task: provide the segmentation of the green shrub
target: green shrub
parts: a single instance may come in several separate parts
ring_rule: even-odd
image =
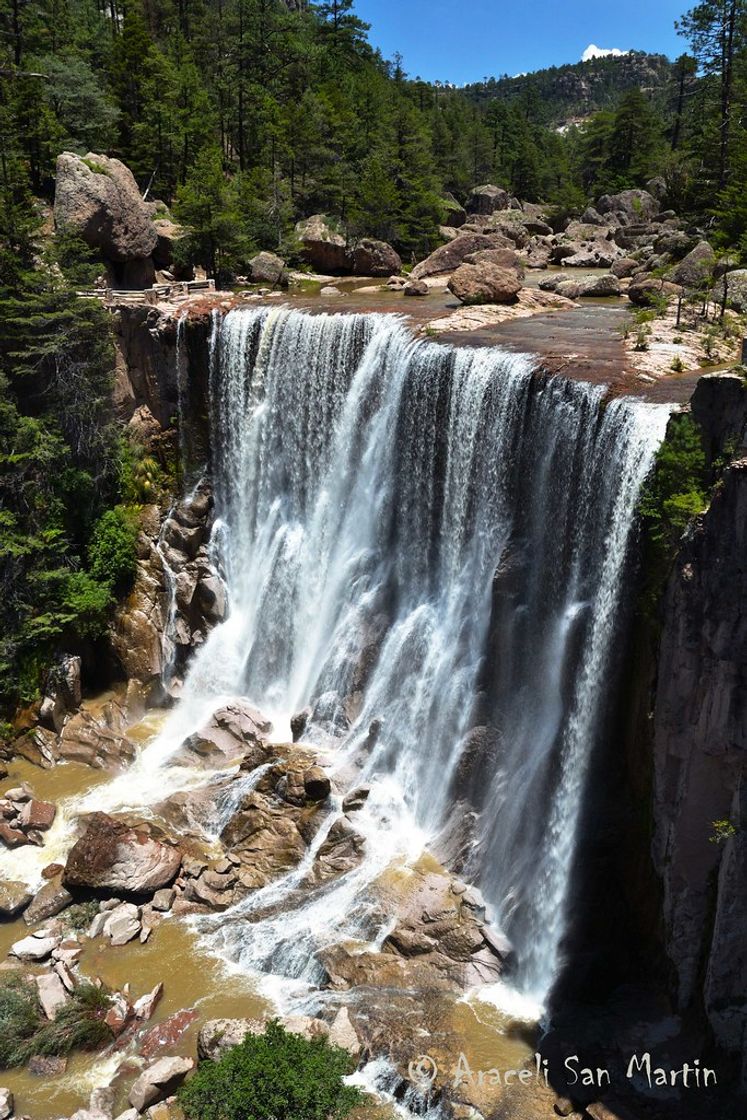
[[[107,990],[86,982],[79,985],[53,1021],[48,1021],[42,1012],[34,983],[19,975],[11,975],[0,984],[0,1067],[8,1068],[26,1063],[33,1055],[64,1056],[76,1049],[96,1049],[110,1042],[114,1036],[104,1020],[110,1005],[110,996]]]
[[[93,899],[71,905],[67,908],[62,916],[69,928],[73,930],[84,930],[88,928],[99,911],[99,904],[97,900]]]
[[[204,1062],[179,1092],[179,1101],[188,1120],[341,1120],[361,1101],[359,1089],[343,1084],[343,1077],[351,1071],[352,1060],[344,1050],[330,1045],[326,1039],[306,1040],[301,1036],[287,1032],[278,1022],[271,1022],[262,1036],[250,1035],[238,1046],[230,1050],[217,1062]]]
[[[94,579],[107,584],[117,593],[121,593],[127,589],[134,578],[136,558],[137,524],[133,511],[122,505],[106,511],[94,525],[88,551],[90,571]]]

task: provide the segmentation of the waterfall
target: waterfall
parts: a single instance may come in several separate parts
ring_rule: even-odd
[[[638,496],[666,427],[669,410],[624,398],[608,401],[606,387],[540,374],[529,357],[490,349],[453,348],[416,340],[393,315],[312,315],[285,309],[257,309],[215,316],[210,342],[211,447],[216,518],[210,552],[226,581],[230,613],[193,655],[179,700],[162,729],[127,772],[94,790],[65,812],[56,843],[60,851],[71,844],[73,811],[143,809],[211,778],[179,761],[181,743],[232,697],[246,697],[283,729],[299,710],[308,713],[304,740],[322,745],[338,775],[370,782],[371,794],[354,821],[364,840],[364,859],[335,881],[315,882],[314,859],[342,811],[334,797],[300,865],[223,913],[195,922],[200,932],[225,959],[278,983],[309,986],[319,980],[318,950],[349,938],[380,947],[392,917],[378,910],[371,887],[389,865],[416,860],[426,844],[467,824],[460,839],[469,874],[482,889],[493,919],[513,941],[518,963],[511,981],[518,996],[542,1004],[560,968],[571,872],[590,761],[604,734]],[[213,836],[260,776],[255,773],[224,794],[206,828]]]
[[[537,375],[531,359],[491,349],[454,349],[415,340],[392,316],[333,316],[264,309],[231,312],[214,334],[211,390],[215,492],[230,604],[218,690],[245,695],[277,720],[309,707],[306,738],[326,742],[333,731],[341,759],[368,747],[364,772],[398,794],[367,810],[370,870],[357,873],[362,888],[415,821],[428,837],[439,833],[456,799],[477,811],[471,867],[497,919],[517,945],[519,990],[542,1000],[557,973],[570,871],[589,757],[600,735],[636,500],[666,426],[667,410],[620,398],[607,404],[605,387]],[[355,911],[348,881],[316,905],[304,903],[295,923],[288,910],[274,919],[270,946],[258,930],[233,934],[230,915],[216,934],[224,951],[248,961],[258,950],[267,967],[278,960],[278,940],[293,927],[310,952]]]

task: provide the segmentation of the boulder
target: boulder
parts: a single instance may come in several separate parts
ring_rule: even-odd
[[[726,273],[718,282],[713,290],[712,297],[714,301],[720,304],[724,297],[724,289],[726,289],[727,306],[732,308],[741,314],[747,311],[747,269],[735,269]]]
[[[25,908],[33,897],[33,892],[23,883],[12,881],[2,881],[0,885],[0,918],[12,918]]]
[[[168,269],[172,264],[174,256],[174,249],[177,242],[184,237],[185,231],[181,226],[167,218],[162,217],[155,219],[153,223],[157,234],[157,242],[152,254],[154,263],[158,269]]]
[[[714,250],[707,241],[700,241],[679,263],[671,272],[670,279],[686,288],[695,289],[699,288],[710,279],[716,261]]]
[[[661,297],[672,298],[678,295],[682,291],[680,286],[666,281],[650,278],[644,278],[631,283],[627,291],[627,296],[632,304],[642,307],[653,306]]]
[[[345,237],[334,229],[325,215],[317,214],[296,223],[295,231],[297,239],[301,242],[303,258],[319,272],[335,274],[347,272],[349,267],[347,248]]]
[[[387,277],[400,271],[402,266],[401,258],[397,253],[388,243],[370,238],[363,238],[355,244],[348,255],[350,270],[358,276]]]
[[[132,940],[141,932],[140,909],[132,903],[122,903],[109,913],[103,927],[103,934],[109,937],[113,946],[121,946]]]
[[[178,873],[181,863],[181,854],[177,849],[102,813],[95,813],[88,818],[85,832],[69,852],[63,879],[64,886],[141,893],[149,893],[170,885]]]
[[[613,263],[610,270],[612,275],[620,279],[631,277],[641,266],[639,262],[632,258],[624,257]]]
[[[11,1090],[7,1088],[0,1088],[0,1120],[8,1120],[13,1115],[15,1106],[14,1096]]]
[[[39,1001],[47,1019],[54,1020],[58,1012],[66,1003],[68,999],[68,994],[60,978],[56,973],[52,972],[35,977]]]
[[[427,284],[424,280],[410,279],[405,284],[403,288],[403,292],[406,297],[418,297],[427,296],[429,292],[429,288]]]
[[[622,254],[620,249],[607,240],[597,240],[580,245],[568,246],[573,251],[568,255],[564,255],[562,259],[563,267],[580,268],[610,268]]]
[[[206,1022],[199,1032],[197,1047],[198,1057],[202,1060],[218,1061],[226,1051],[240,1044],[249,1034],[258,1035],[264,1033],[264,1024],[256,1020],[248,1019],[217,1019]]]
[[[203,758],[209,758],[211,765],[217,766],[246,757],[248,753],[262,743],[264,739],[272,730],[272,724],[257,709],[237,701],[217,710],[205,726],[187,739],[185,744],[188,749]]]
[[[16,942],[11,946],[10,953],[21,961],[36,962],[45,960],[59,944],[60,939],[52,935],[37,936],[32,934]]]
[[[51,827],[55,819],[56,813],[55,804],[31,798],[24,806],[19,815],[19,825],[25,830],[31,829],[45,831]]]
[[[151,1105],[170,1096],[175,1091],[195,1065],[194,1059],[175,1057],[166,1057],[160,1059],[148,1067],[134,1083],[128,1096],[128,1102],[141,1113]]]
[[[156,911],[163,912],[167,912],[172,908],[176,895],[176,891],[172,888],[164,888],[155,892],[150,906]]]
[[[467,221],[467,212],[451,192],[445,192],[440,200],[444,213],[444,227],[454,230],[458,230]]]
[[[311,801],[320,802],[324,800],[329,796],[331,788],[331,784],[329,779],[324,770],[317,766],[313,766],[306,770],[303,775],[304,788],[306,795]]]
[[[98,249],[109,262],[122,263],[151,258],[158,241],[158,233],[147,206],[143,201],[137,184],[130,170],[118,160],[94,153],[81,157],[71,152],[64,152],[57,158],[54,215],[56,227],[78,234],[91,248]]]
[[[466,305],[483,304],[500,304],[514,302],[523,284],[516,271],[510,268],[505,268],[489,262],[478,264],[463,264],[450,279],[448,286],[449,290]]]
[[[486,184],[474,188],[471,192],[467,204],[467,211],[471,214],[490,215],[497,211],[508,210],[510,203],[510,196],[507,191],[492,184]]]
[[[497,248],[480,250],[465,257],[463,264],[477,264],[488,263],[496,265],[502,268],[512,269],[521,275],[523,271],[523,263],[515,251],[508,248]]]
[[[628,222],[644,222],[648,221],[659,213],[660,207],[659,201],[646,190],[634,189],[628,189],[615,194],[602,196],[597,202],[596,209],[601,215],[615,214],[623,218]]]
[[[0,822],[0,841],[7,847],[13,849],[30,843],[25,833],[6,821]]]
[[[453,241],[435,250],[430,256],[420,263],[412,270],[411,279],[421,279],[452,272],[462,264],[467,256],[482,250],[506,247],[506,239],[501,235],[487,235],[476,233],[463,233]]]
[[[614,274],[610,273],[599,276],[586,278],[580,281],[580,295],[590,297],[599,297],[618,296],[621,292],[621,288],[619,280]],[[561,289],[556,289],[562,294]]]
[[[697,245],[697,239],[684,231],[676,230],[667,230],[657,236],[653,244],[654,251],[659,254],[668,254],[675,262],[682,259]]]
[[[354,1027],[347,1008],[343,1007],[338,1012],[330,1027],[328,1038],[330,1044],[342,1048],[354,1057],[359,1057],[362,1048],[360,1040]]]
[[[32,925],[57,915],[73,902],[73,897],[61,883],[59,879],[49,881],[38,891],[33,900],[24,913],[24,920],[28,925]]]
[[[248,263],[248,275],[252,283],[269,285],[273,287],[287,287],[289,280],[285,262],[274,253],[263,251],[252,258]]]

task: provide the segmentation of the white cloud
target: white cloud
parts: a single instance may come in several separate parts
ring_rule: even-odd
[[[608,57],[620,57],[626,55],[631,52],[621,50],[617,48],[611,48],[609,49],[601,48],[592,43],[584,51],[582,55],[581,61],[585,62],[595,58]]]

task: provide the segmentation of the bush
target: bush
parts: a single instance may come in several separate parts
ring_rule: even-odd
[[[67,908],[62,916],[64,920],[70,929],[78,931],[87,929],[90,925],[94,918],[99,912],[99,904],[97,900],[90,900],[73,904]]]
[[[120,594],[130,586],[134,577],[136,560],[137,524],[132,511],[123,506],[118,506],[105,512],[94,525],[88,551],[90,571],[94,579],[102,583],[108,583],[114,592]]]
[[[351,1058],[345,1051],[330,1045],[324,1038],[308,1041],[298,1035],[287,1032],[278,1022],[271,1022],[262,1036],[250,1035],[238,1046],[230,1050],[217,1062],[204,1062],[179,1092],[179,1101],[188,1120],[341,1120],[361,1101],[360,1090],[343,1084],[343,1077],[351,1071]]]
[[[63,1056],[76,1049],[95,1049],[109,1043],[114,1036],[104,1020],[110,1005],[109,992],[90,983],[81,983],[65,1005],[59,1009],[55,1021],[48,1021],[42,1013],[34,983],[17,975],[8,977],[0,985],[0,1067],[7,1068],[24,1064],[34,1055]]]

